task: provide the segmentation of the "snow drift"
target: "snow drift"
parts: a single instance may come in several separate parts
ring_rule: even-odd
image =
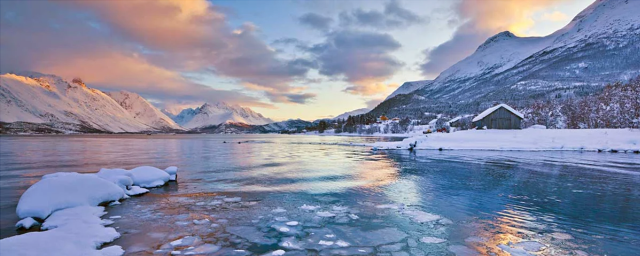
[[[96,174],[83,174],[72,172],[61,172],[44,175],[41,180],[34,184],[25,191],[19,200],[16,212],[21,219],[15,227],[28,229],[35,226],[41,225],[42,232],[32,232],[0,240],[0,249],[3,255],[122,255],[125,251],[119,246],[111,246],[98,250],[103,244],[111,242],[121,236],[116,230],[105,226],[112,224],[111,220],[100,219],[105,213],[104,208],[97,205],[127,198],[127,195],[134,195],[148,192],[144,187],[154,187],[163,185],[173,177],[175,181],[178,168],[174,166],[169,167],[166,171],[150,166],[141,166],[131,170],[119,169],[102,169]]]

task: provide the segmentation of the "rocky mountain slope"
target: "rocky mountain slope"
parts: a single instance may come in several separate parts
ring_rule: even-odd
[[[353,116],[367,113],[371,110],[368,108],[360,108],[362,109],[358,109],[351,111],[346,112],[335,117],[330,119],[336,120],[337,119],[347,119],[349,115],[350,116]]]
[[[372,112],[376,114],[387,113],[393,116],[420,116],[423,112],[448,113],[476,113],[490,106],[495,102],[507,102],[517,107],[529,104],[533,100],[553,98],[582,97],[601,90],[606,84],[618,81],[625,81],[640,75],[640,5],[640,1],[626,0],[598,0],[580,13],[565,27],[545,37],[518,37],[508,31],[502,32],[488,39],[471,55],[442,72],[431,84],[423,86],[410,93],[394,95],[377,106]]]
[[[184,109],[177,115],[172,118],[178,124],[187,129],[201,128],[209,126],[216,126],[225,123],[242,123],[250,125],[262,125],[274,122],[249,108],[232,105],[222,102],[213,104],[206,103],[196,109],[190,108]]]
[[[4,74],[0,76],[1,83],[0,90],[0,120],[4,131],[19,132],[50,132],[54,133],[77,132],[138,132],[159,130],[154,124],[148,123],[146,119],[138,119],[108,95],[99,90],[87,87],[80,79],[75,79],[70,83],[57,76],[30,72],[23,72],[18,74]]]
[[[153,128],[160,130],[167,130],[176,129],[181,130],[182,128],[169,117],[155,107],[145,99],[139,95],[135,93],[124,91],[120,91],[118,92],[107,92],[106,94],[116,101],[120,106],[126,110],[137,120]]]
[[[387,100],[401,94],[408,94],[414,91],[425,87],[433,83],[433,80],[421,80],[419,81],[411,81],[403,83],[401,86],[396,89],[393,93],[388,96],[385,100]]]

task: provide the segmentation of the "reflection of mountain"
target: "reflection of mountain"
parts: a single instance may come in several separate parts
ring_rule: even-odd
[[[410,93],[388,98],[373,110],[374,114],[387,113],[392,116],[415,115],[426,112],[444,113],[477,112],[490,106],[495,101],[510,102],[516,105],[525,105],[529,100],[584,95],[600,89],[606,84],[618,81],[625,81],[640,74],[640,5],[640,1],[618,0],[602,0],[594,3],[579,14],[566,26],[546,37],[519,37],[507,31],[499,33],[488,39],[471,55],[442,72],[433,82],[427,83]]]

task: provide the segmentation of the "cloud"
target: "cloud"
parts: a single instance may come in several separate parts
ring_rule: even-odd
[[[227,101],[235,104],[269,107],[273,105],[238,91],[218,90],[185,78],[182,74],[197,72],[236,79],[242,84],[252,84],[265,94],[274,91],[290,94],[292,101],[289,97],[281,98],[287,102],[298,103],[306,95],[290,85],[295,79],[304,78],[314,63],[303,59],[283,59],[257,36],[258,28],[249,22],[235,29],[228,25],[224,15],[208,2],[203,0],[185,1],[2,1],[0,45],[3,53],[0,59],[2,72],[13,70],[32,70],[56,74],[66,77],[80,76],[89,83],[108,90],[127,89],[155,99],[173,99],[200,101]]]
[[[296,103],[301,104],[305,104],[309,102],[314,99],[317,95],[313,93],[301,93],[297,94],[293,93],[282,93],[268,92],[267,95],[272,101],[281,102]]]
[[[333,20],[332,18],[323,16],[315,13],[307,13],[303,15],[298,19],[302,24],[321,31],[327,31],[330,27]]]
[[[329,76],[333,77],[338,76],[342,76],[345,80],[354,85],[346,89],[347,92],[368,95],[381,92],[379,83],[390,77],[401,68],[404,64],[390,54],[401,47],[400,43],[394,39],[391,35],[383,33],[365,31],[349,30],[343,30],[329,33],[325,42],[309,47],[308,52],[315,57],[318,66],[318,70],[321,75]]]
[[[344,27],[368,27],[378,29],[391,29],[404,28],[416,24],[428,22],[428,18],[420,16],[410,10],[403,8],[398,1],[394,0],[385,4],[384,11],[372,10],[365,10],[358,8],[349,12],[341,12],[339,15],[340,24]]]
[[[566,21],[569,20],[569,16],[563,13],[558,11],[555,11],[551,13],[546,13],[542,15],[541,19],[544,20],[558,22]]]
[[[399,85],[395,83],[389,83],[391,84],[380,82],[374,81],[360,81],[356,84],[348,87],[344,89],[344,91],[353,94],[367,96],[375,95],[380,94],[387,94],[396,89]]]
[[[454,6],[454,12],[458,17],[450,21],[462,22],[450,40],[436,47],[424,50],[425,58],[424,62],[420,65],[422,72],[425,76],[435,76],[447,68],[474,52],[476,48],[488,38],[499,32],[507,30],[517,35],[524,35],[535,23],[533,16],[539,10],[564,0],[533,0],[511,1],[490,0],[486,1],[466,0],[462,0]]]

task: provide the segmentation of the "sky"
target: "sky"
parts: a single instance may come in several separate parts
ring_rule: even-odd
[[[364,107],[373,108],[405,81],[433,79],[442,71],[469,55],[488,38],[497,33],[508,30],[518,36],[545,36],[563,27],[594,0],[425,0],[238,0],[166,0],[94,1],[0,0],[0,72],[33,71],[57,75],[67,79],[79,77],[89,86],[106,91],[126,90],[140,94],[158,107],[176,113],[185,108],[221,101],[248,107],[275,120],[298,118],[309,120],[328,117]]]

